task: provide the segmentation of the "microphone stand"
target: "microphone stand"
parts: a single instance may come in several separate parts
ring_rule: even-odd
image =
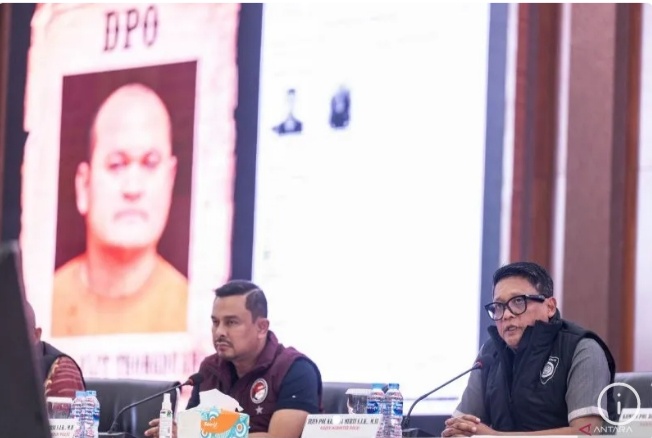
[[[474,370],[482,368],[482,362],[477,362],[474,366],[449,380],[432,390],[416,399],[412,404],[407,414],[403,419],[402,423],[403,437],[416,437],[415,433],[418,433],[419,429],[415,428],[410,429],[409,426],[410,421],[412,412],[417,403],[425,399],[434,393],[439,390]]]
[[[119,437],[124,436],[124,432],[117,432],[116,430],[118,427],[118,421],[122,414],[126,411],[136,406],[159,397],[164,394],[182,387],[193,382],[188,381],[186,382],[177,384],[165,390],[158,393],[152,395],[146,398],[132,403],[122,408],[115,417],[115,418],[111,426],[107,432],[102,434],[102,437]]]

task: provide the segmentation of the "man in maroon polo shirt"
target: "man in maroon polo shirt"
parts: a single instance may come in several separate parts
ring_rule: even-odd
[[[216,389],[236,399],[250,417],[250,437],[300,438],[307,415],[321,412],[322,381],[318,367],[307,357],[292,347],[284,347],[269,328],[267,316],[267,300],[262,290],[250,281],[234,280],[217,289],[212,312],[212,334],[216,353],[204,359],[199,370],[204,379],[200,386],[194,388],[187,409],[199,404],[199,392]],[[158,437],[158,418],[150,422],[151,427],[145,434],[149,437]]]

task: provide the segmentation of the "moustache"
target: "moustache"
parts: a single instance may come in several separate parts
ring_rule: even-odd
[[[220,338],[216,340],[215,339],[214,344],[225,344],[231,346],[231,343],[225,338]]]

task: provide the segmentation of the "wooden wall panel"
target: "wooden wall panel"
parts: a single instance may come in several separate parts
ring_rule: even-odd
[[[519,10],[516,91],[513,183],[510,261],[525,260],[537,262],[545,266],[550,266],[552,261],[551,250],[553,223],[557,129],[557,101],[561,4],[520,4]]]
[[[572,9],[569,93],[568,145],[563,288],[563,305],[565,317],[597,332],[609,345],[617,361],[619,372],[632,368],[634,254],[639,88],[637,76],[640,70],[640,6],[613,4],[573,4]]]

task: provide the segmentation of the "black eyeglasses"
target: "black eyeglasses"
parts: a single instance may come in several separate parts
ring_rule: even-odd
[[[524,313],[527,309],[527,301],[530,300],[540,302],[544,302],[547,297],[540,295],[530,295],[524,294],[522,295],[514,296],[505,303],[495,302],[490,303],[484,306],[485,309],[492,320],[497,321],[502,319],[506,308],[508,308],[512,314],[516,316]]]

